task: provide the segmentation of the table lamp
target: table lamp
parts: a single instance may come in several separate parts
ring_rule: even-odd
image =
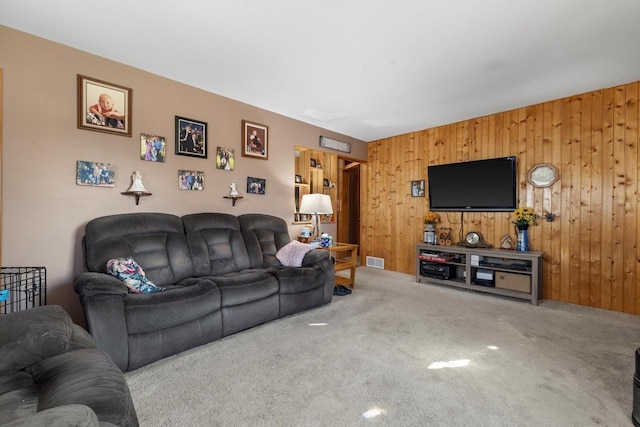
[[[329,195],[317,193],[307,194],[302,196],[299,212],[303,214],[312,214],[316,216],[316,233],[318,239],[321,236],[319,215],[326,214],[333,214],[331,199]]]

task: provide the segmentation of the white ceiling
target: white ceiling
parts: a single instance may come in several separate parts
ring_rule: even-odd
[[[0,5],[0,24],[5,25],[299,120],[366,141],[370,141],[619,84],[640,80],[640,0],[223,0],[113,0],[94,2],[75,0],[1,0]]]

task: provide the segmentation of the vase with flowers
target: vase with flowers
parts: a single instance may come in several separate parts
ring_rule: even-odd
[[[440,218],[439,214],[432,212],[427,212],[424,219],[424,243],[433,244],[437,244],[436,232],[435,225],[436,223],[440,222]]]
[[[535,225],[539,217],[539,216],[532,207],[522,207],[515,210],[512,215],[513,217],[513,222],[517,230],[517,236],[516,251],[530,251],[528,235],[528,229],[530,225]]]

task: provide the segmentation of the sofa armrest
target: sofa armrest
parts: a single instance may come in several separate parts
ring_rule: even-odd
[[[128,367],[128,330],[126,322],[125,299],[128,293],[128,288],[120,280],[105,273],[98,273],[86,272],[79,275],[74,281],[74,288],[79,297],[84,310],[87,327],[98,348],[110,355],[116,365],[124,372]]]
[[[305,267],[309,267],[313,266],[317,264],[323,260],[330,258],[329,252],[325,250],[319,249],[314,249],[306,254],[303,259],[302,266]]]
[[[73,324],[69,316],[59,305],[49,305],[0,316],[0,372],[13,372],[24,368],[43,359],[68,351],[71,346],[73,331]]]
[[[83,272],[74,281],[74,288],[76,293],[82,298],[83,296],[100,294],[111,295],[117,295],[126,296],[128,292],[128,289],[122,281],[113,276],[104,273],[88,272]]]
[[[324,296],[323,302],[327,303],[331,302],[335,283],[335,276],[334,263],[328,251],[320,249],[314,249],[305,255],[302,265],[304,267],[313,267],[321,269],[325,273]]]
[[[128,385],[122,373],[114,364],[107,354],[97,349],[80,349],[65,353],[43,360],[27,369],[38,389],[38,410],[43,411],[71,404],[87,405],[93,411],[100,422],[106,422],[121,426],[138,426],[138,421],[133,402]]]

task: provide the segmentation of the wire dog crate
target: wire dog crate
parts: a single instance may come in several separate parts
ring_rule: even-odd
[[[46,267],[0,267],[0,314],[6,314],[35,307],[46,305]]]

